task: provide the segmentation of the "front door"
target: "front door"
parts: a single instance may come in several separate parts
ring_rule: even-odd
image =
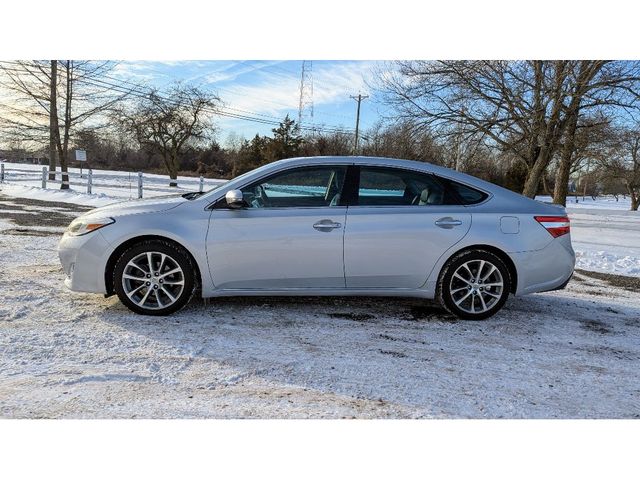
[[[320,166],[316,167],[299,167],[275,174],[241,189],[246,203],[246,209],[213,208],[207,239],[207,255],[214,284],[217,289],[250,289],[271,290],[317,288],[344,288],[343,239],[346,216],[346,207],[340,205],[340,196],[346,174],[346,166]]]

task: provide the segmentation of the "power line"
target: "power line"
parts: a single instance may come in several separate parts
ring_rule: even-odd
[[[86,78],[82,80],[83,83],[110,91],[126,94],[139,98],[147,98],[153,89],[125,80],[112,77],[103,74],[102,77],[121,83],[134,86],[129,88],[97,78]],[[204,109],[209,113],[235,119],[273,126],[279,126],[281,122],[279,118],[239,109],[231,107],[225,107],[221,109]],[[348,133],[352,130],[341,127],[331,126],[306,126],[300,123],[299,128],[306,131],[319,131],[327,133]],[[0,67],[3,70],[19,72],[23,72],[28,69],[26,65],[15,62],[0,61],[0,63],[19,65],[22,68],[14,68]],[[171,100],[158,94],[159,98],[170,103]],[[232,110],[239,113],[230,112],[225,110]]]
[[[273,126],[280,126],[281,120],[274,117],[269,117],[274,119],[258,118],[253,116],[225,111],[225,108],[221,109],[205,108],[204,110],[211,114],[257,123]],[[91,79],[84,82],[100,87],[107,88],[103,85],[107,85],[109,89],[122,93],[128,93],[133,96],[139,98],[148,98],[150,91],[133,90],[129,90],[112,83],[97,79]],[[339,133],[348,132],[348,129],[333,127],[312,127],[301,125],[300,128],[302,130],[311,131],[319,129],[328,133]],[[162,100],[171,103],[171,99],[158,94],[155,94]]]
[[[277,126],[281,123],[281,119],[275,117],[261,118],[256,118],[254,113],[228,107],[221,109],[206,109],[210,114],[218,115],[270,125]],[[99,87],[105,85],[121,93],[135,92],[134,96],[141,98],[147,98],[150,92],[138,89],[127,90],[116,84],[97,79],[92,79],[86,82],[95,84],[97,81]],[[321,127],[311,126],[306,126],[303,124],[300,129],[309,131],[318,130],[324,131],[330,133],[347,132],[351,130],[339,127],[325,126]],[[225,109],[229,109],[248,113],[248,115],[241,113],[236,113],[225,111]],[[171,100],[158,94],[159,99],[170,102]]]

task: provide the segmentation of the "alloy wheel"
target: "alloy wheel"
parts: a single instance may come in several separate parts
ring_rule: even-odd
[[[122,274],[122,285],[125,293],[133,303],[144,309],[156,310],[166,308],[174,304],[182,294],[185,284],[185,275],[177,261],[165,253],[154,251],[139,253],[127,263]]]
[[[470,314],[481,314],[491,309],[502,298],[504,287],[504,280],[500,271],[494,264],[486,260],[474,259],[461,264],[452,275],[450,285],[450,293],[453,303],[461,310]]]

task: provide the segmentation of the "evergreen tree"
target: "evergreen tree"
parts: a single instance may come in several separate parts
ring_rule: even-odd
[[[244,140],[239,149],[237,159],[234,165],[232,175],[236,176],[263,165],[268,162],[264,155],[265,147],[269,138],[267,137],[261,137],[257,133],[251,141]]]
[[[294,120],[290,119],[288,114],[277,128],[272,129],[273,134],[273,138],[269,139],[266,151],[266,156],[268,161],[272,161],[294,157],[300,154],[300,150],[302,146],[303,142],[299,127]]]

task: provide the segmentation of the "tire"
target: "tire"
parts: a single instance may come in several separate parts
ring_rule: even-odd
[[[461,252],[450,259],[443,268],[438,282],[436,296],[442,307],[452,314],[462,319],[471,320],[481,320],[491,317],[500,310],[505,303],[511,290],[511,276],[505,262],[498,256],[490,252],[478,249]],[[478,269],[482,270],[478,276]]]
[[[145,315],[162,316],[170,314],[177,311],[186,305],[192,298],[196,289],[196,268],[189,254],[182,248],[168,241],[158,240],[147,240],[136,244],[127,249],[116,262],[113,272],[113,283],[115,291],[121,302],[134,312]],[[148,269],[150,257],[152,268]]]

